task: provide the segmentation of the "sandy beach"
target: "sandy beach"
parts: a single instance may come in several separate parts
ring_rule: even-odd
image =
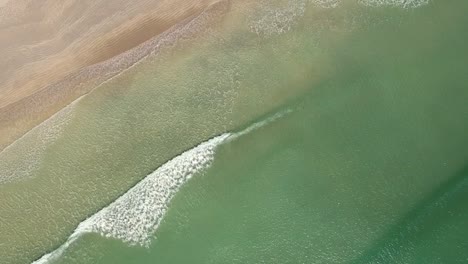
[[[214,0],[170,1],[112,1],[108,0],[88,1],[56,1],[50,0],[39,3],[30,0],[12,1],[0,2],[0,66],[3,70],[0,74],[0,150],[4,148],[43,121],[80,96],[88,92],[101,83],[127,68],[153,51],[154,47],[142,45],[179,23],[185,23],[218,1]]]

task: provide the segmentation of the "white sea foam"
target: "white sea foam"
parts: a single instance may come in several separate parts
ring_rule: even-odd
[[[231,135],[226,133],[205,142],[192,149],[185,152],[169,161],[150,174],[136,185],[112,203],[86,220],[79,224],[75,231],[61,247],[37,260],[32,264],[40,264],[49,263],[60,256],[66,248],[82,235],[88,233],[97,233],[103,236],[121,240],[132,245],[148,246],[153,235],[167,211],[168,205],[171,200],[183,184],[198,173],[209,167],[213,160],[215,149]]]
[[[429,0],[359,0],[358,2],[361,4],[368,6],[374,7],[381,6],[391,6],[405,8],[416,8],[425,5],[429,4]]]
[[[261,1],[259,4],[259,10],[252,16],[250,24],[250,31],[265,37],[281,34],[290,31],[304,14],[309,3],[322,8],[336,8],[341,4],[342,0],[290,0],[284,1],[283,5],[277,4],[273,4],[269,1]],[[416,8],[428,4],[430,0],[354,0],[359,4],[371,7],[388,6],[392,6],[402,8]]]
[[[277,112],[274,114],[259,121],[252,124],[246,128],[238,132],[231,134],[231,136],[226,140],[228,141],[232,141],[242,136],[250,133],[273,122],[293,112],[293,108],[287,108],[287,109]]]
[[[269,36],[281,34],[286,32],[290,30],[297,22],[298,18],[302,17],[305,11],[306,5],[307,0],[288,0],[287,4],[283,6],[276,6],[271,4],[266,1],[262,1],[260,5],[261,7],[259,11],[251,18],[250,30],[258,35],[265,36]]]
[[[178,190],[184,183],[197,173],[209,167],[214,158],[214,154],[215,148],[227,138],[230,134],[223,134],[199,145],[196,147],[174,158],[160,167],[156,171],[149,175],[126,193],[111,204],[78,226],[77,232],[95,232],[107,237],[112,237],[121,240],[130,244],[138,244],[143,246],[147,246],[154,231],[157,227],[167,209],[167,205]]]
[[[109,205],[79,224],[67,241],[54,251],[43,256],[31,264],[46,264],[58,259],[71,244],[82,235],[88,233],[97,233],[105,237],[113,238],[121,240],[132,245],[149,246],[151,241],[167,210],[171,200],[186,182],[195,175],[202,172],[210,166],[214,159],[216,148],[226,142],[230,142],[246,134],[250,133],[279,119],[294,111],[289,108],[278,112],[260,121],[254,123],[248,127],[236,133],[226,133],[206,141],[174,158],[161,166]]]
[[[20,179],[24,179],[32,176],[34,172],[39,166],[43,156],[43,154],[47,147],[59,138],[66,124],[72,119],[75,105],[79,100],[78,100],[64,108],[39,125],[35,127],[20,138],[8,146],[0,152],[0,184],[6,183]]]
[[[336,8],[340,4],[341,0],[311,0],[312,3],[319,6],[323,8]]]
[[[428,4],[430,0],[357,0],[358,3],[361,4],[368,6],[374,7],[383,6],[390,6],[406,8],[415,8]],[[342,1],[343,0],[310,0],[315,4],[325,8],[333,8],[338,6]]]
[[[42,256],[41,258],[37,260],[30,264],[48,264],[59,258],[68,247],[78,239],[81,235],[81,233],[74,232],[67,240],[67,241],[58,248],[52,252]]]

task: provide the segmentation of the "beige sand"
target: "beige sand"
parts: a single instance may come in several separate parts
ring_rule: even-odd
[[[84,94],[101,82],[111,77],[132,64],[142,56],[142,52],[130,52],[144,42],[166,31],[176,24],[183,23],[218,1],[214,0],[48,0],[41,1],[27,0],[0,0],[0,75],[0,150],[78,97]],[[107,64],[112,58],[116,61]]]

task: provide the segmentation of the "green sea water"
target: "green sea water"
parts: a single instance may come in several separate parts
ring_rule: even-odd
[[[71,120],[55,143],[48,147],[38,174],[28,180],[10,183],[0,188],[1,244],[4,263],[25,263],[60,246],[80,222],[111,202],[167,160],[211,137],[229,131],[240,135],[216,148],[212,165],[182,186],[170,203],[166,214],[147,247],[126,243],[121,240],[92,233],[81,235],[50,263],[468,263],[468,136],[468,52],[465,47],[468,42],[468,2],[455,1],[435,1],[415,9],[405,9],[395,6],[366,7],[343,4],[337,9],[317,12],[307,4],[302,17],[296,19],[291,30],[277,35],[278,27],[263,29],[258,37],[236,30],[239,13],[224,25],[232,33],[202,41],[194,56],[166,55],[171,64],[160,58],[143,65],[125,78],[101,88],[78,103]],[[314,24],[324,11],[327,17]],[[267,123],[271,116],[282,116]]]

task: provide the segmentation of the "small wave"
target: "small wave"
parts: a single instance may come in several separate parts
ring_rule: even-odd
[[[416,8],[425,5],[429,4],[429,0],[359,0],[359,3],[364,5],[367,6],[375,7],[380,6],[391,6],[405,8]]]
[[[240,137],[250,133],[273,122],[293,112],[293,108],[285,108],[287,109],[274,113],[274,114],[263,119],[250,125],[246,128],[238,132],[231,134],[231,136],[226,140],[228,141],[232,141]]]
[[[312,3],[319,6],[323,8],[336,8],[340,4],[341,0],[311,0]]]
[[[268,1],[260,1],[259,10],[250,18],[250,31],[264,37],[268,37],[282,34],[291,30],[296,25],[298,21],[305,13],[309,3],[321,8],[328,9],[336,8],[341,4],[342,0],[286,0],[284,5],[278,5],[272,4]],[[430,0],[355,0],[358,4],[370,7],[390,6],[407,9],[420,7],[429,3]]]
[[[268,37],[268,36],[277,35],[290,31],[293,26],[297,23],[298,18],[302,17],[305,11],[306,5],[306,0],[289,0],[286,6],[279,7],[273,6],[265,2],[261,4],[261,11],[251,18],[250,31],[255,33],[258,35]]]

